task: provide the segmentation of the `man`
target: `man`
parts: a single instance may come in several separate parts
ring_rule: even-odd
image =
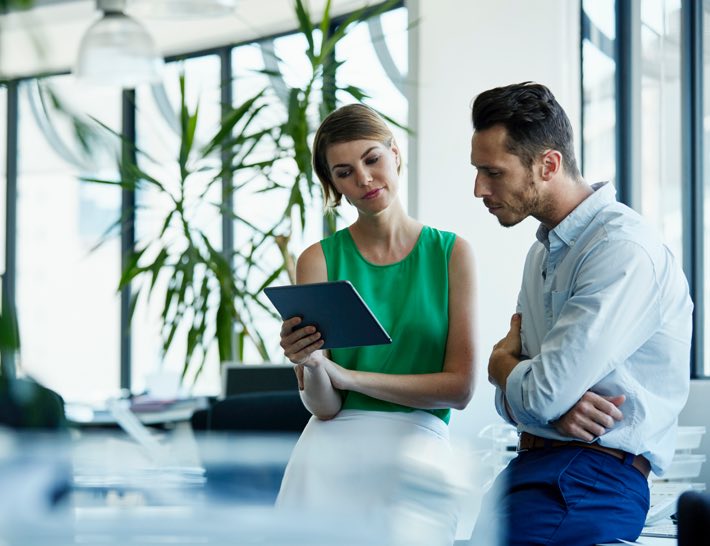
[[[489,362],[489,379],[496,387],[496,410],[520,430],[519,453],[496,480],[501,499],[487,499],[474,535],[480,541],[486,526],[498,520],[507,544],[586,545],[639,537],[649,504],[648,471],[662,474],[672,458],[678,417],[688,394],[692,304],[684,275],[674,258],[639,214],[616,201],[612,184],[587,185],[576,166],[570,121],[548,88],[529,82],[487,90],[474,100],[471,162],[476,169],[475,194],[504,227],[514,226],[531,215],[541,223],[525,264],[518,305],[507,336],[494,347]]]

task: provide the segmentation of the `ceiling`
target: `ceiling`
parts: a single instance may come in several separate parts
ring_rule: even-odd
[[[88,27],[100,16],[96,9],[94,0],[35,0],[35,8],[24,12],[13,12],[0,16],[0,77],[15,78],[41,73],[68,71],[73,66],[81,38]],[[230,43],[247,41],[285,31],[297,27],[293,11],[293,0],[239,0],[232,15],[217,17],[163,18],[142,17],[136,14],[146,10],[131,10],[140,3],[144,5],[152,0],[129,0],[128,11],[143,23],[155,40],[160,51],[166,56],[209,48]],[[332,0],[332,15],[344,14],[370,2],[363,0]],[[314,18],[321,14],[326,0],[305,0],[312,10]]]

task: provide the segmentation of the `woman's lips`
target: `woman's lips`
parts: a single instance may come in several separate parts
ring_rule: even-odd
[[[380,191],[381,193],[382,188],[378,188],[373,190],[372,190],[364,195],[362,199],[371,199],[379,195]]]

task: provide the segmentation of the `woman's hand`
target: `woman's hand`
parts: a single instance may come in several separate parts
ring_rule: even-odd
[[[350,381],[353,376],[354,372],[343,367],[329,360],[325,369],[334,388],[341,390],[351,390],[351,385]]]
[[[294,328],[303,320],[299,317],[293,317],[283,322],[280,334],[281,338],[280,344],[284,351],[285,355],[293,364],[314,367],[318,365],[318,359],[313,358],[315,352],[318,351],[325,341],[321,339],[321,334],[312,326],[307,326],[300,328]]]

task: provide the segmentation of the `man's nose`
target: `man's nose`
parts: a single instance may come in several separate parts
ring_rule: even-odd
[[[475,177],[474,184],[474,196],[477,198],[482,198],[488,195],[489,191],[484,181],[481,179],[480,174],[477,173]]]

